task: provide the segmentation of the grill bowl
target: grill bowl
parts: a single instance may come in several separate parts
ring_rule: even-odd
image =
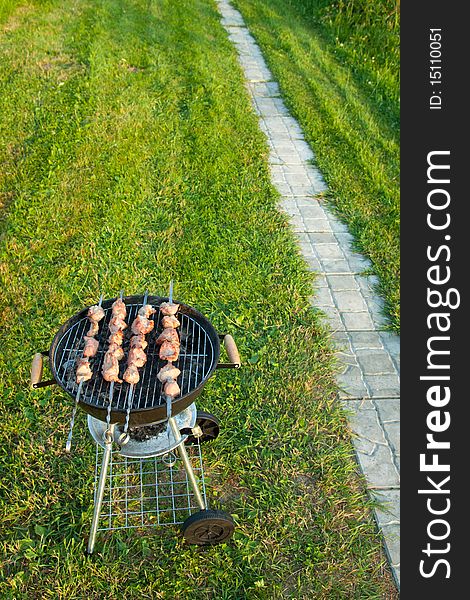
[[[181,304],[177,315],[182,325],[178,328],[181,342],[180,357],[173,363],[182,371],[177,381],[182,391],[180,396],[172,401],[172,415],[177,414],[189,406],[200,393],[217,366],[220,354],[220,338],[209,320],[189,305]],[[154,330],[146,336],[148,343],[146,351],[148,361],[140,371],[141,379],[135,386],[129,424],[135,426],[157,423],[166,420],[166,401],[162,394],[162,385],[156,376],[165,361],[160,360],[155,340],[161,330],[159,304],[168,301],[168,297],[148,296],[147,302],[156,308],[157,312],[153,317],[155,324]],[[69,319],[58,331],[49,350],[49,362],[54,378],[64,391],[75,399],[78,387],[75,381],[75,363],[83,349],[83,337],[88,329],[87,307]],[[96,338],[99,342],[98,354],[89,361],[93,372],[93,378],[82,385],[80,404],[84,411],[102,421],[106,420],[110,384],[102,379],[101,368],[107,347],[108,325],[111,316],[111,307],[116,298],[102,301],[105,316],[99,324],[99,331]],[[126,406],[129,384],[115,383],[111,416],[111,422],[124,423],[126,415]],[[125,321],[129,324],[123,346],[127,357],[131,325],[144,300],[144,295],[123,297],[128,313]],[[121,362],[120,375],[124,372],[126,365],[126,356]]]

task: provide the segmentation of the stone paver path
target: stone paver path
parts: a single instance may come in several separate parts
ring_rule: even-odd
[[[324,312],[331,328],[343,370],[337,377],[340,398],[349,414],[358,462],[365,476],[371,493],[383,503],[375,512],[376,520],[383,533],[385,548],[398,586],[400,576],[399,553],[399,421],[399,337],[385,330],[386,324],[382,310],[383,306],[374,289],[377,279],[362,273],[371,266],[369,261],[352,249],[352,237],[345,226],[328,209],[321,200],[321,193],[327,189],[322,175],[312,164],[313,154],[296,120],[291,117],[280,95],[279,88],[265,62],[258,46],[246,27],[240,13],[226,0],[217,0],[222,22],[238,52],[240,63],[244,71],[253,106],[259,117],[261,129],[265,132],[270,149],[270,165],[273,183],[281,194],[281,206],[289,215],[304,257],[311,269],[318,274],[313,304]]]

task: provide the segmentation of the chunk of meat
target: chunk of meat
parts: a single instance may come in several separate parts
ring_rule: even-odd
[[[111,343],[108,348],[107,354],[111,354],[116,357],[118,361],[122,360],[124,357],[124,351],[120,345],[116,343]]]
[[[94,320],[90,320],[90,327],[86,335],[90,337],[92,337],[96,336],[99,330],[99,326],[98,322]]]
[[[134,384],[134,385],[138,383],[140,379],[139,371],[135,365],[129,365],[123,375],[123,380],[130,384]]]
[[[127,324],[125,322],[122,318],[117,316],[113,316],[110,321],[108,327],[111,334],[113,334],[119,331],[122,331],[127,328]]]
[[[133,335],[130,341],[130,348],[142,348],[143,351],[148,346],[148,342],[145,340],[145,336],[142,334]]]
[[[154,322],[145,317],[139,314],[134,321],[131,328],[133,334],[141,334],[145,335],[152,331],[154,327]]]
[[[77,384],[81,383],[82,381],[86,381],[91,379],[93,374],[91,370],[88,358],[80,358],[77,360],[76,379]]]
[[[179,339],[178,334],[175,329],[171,328],[167,328],[163,330],[163,331],[158,337],[156,340],[156,344],[161,344],[166,341],[171,342],[179,343]]]
[[[138,315],[147,318],[147,319],[156,312],[156,309],[151,305],[148,304],[143,306],[138,310]]]
[[[178,312],[179,308],[179,304],[172,303],[168,302],[163,302],[160,306],[160,311],[161,311],[163,315],[169,316],[174,315]]]
[[[163,367],[162,367],[156,377],[163,383],[164,383],[170,380],[176,380],[181,373],[180,369],[179,369],[170,362]]]
[[[178,359],[180,349],[180,345],[173,342],[166,341],[161,345],[159,355],[161,360],[174,361]]]
[[[165,383],[164,388],[164,394],[168,397],[172,398],[173,399],[180,395],[181,390],[180,389],[179,385],[174,380],[170,379]]]
[[[95,356],[98,350],[99,343],[98,340],[93,337],[89,336],[84,336],[85,346],[83,352],[83,356],[86,357],[91,357]]]
[[[104,359],[102,370],[102,374],[104,379],[109,382],[113,381],[121,383],[123,381],[119,377],[119,365],[118,361],[116,357],[113,353],[107,352]]]
[[[124,334],[122,330],[119,330],[109,335],[108,340],[109,344],[115,344],[121,346],[123,342]]]
[[[105,313],[102,307],[97,305],[96,305],[89,307],[87,315],[90,320],[93,321],[99,322],[105,315]]]
[[[113,316],[120,317],[123,321],[126,317],[127,313],[126,306],[122,299],[118,298],[112,305],[112,312]]]
[[[137,347],[133,348],[129,351],[128,358],[128,362],[127,360],[128,365],[134,365],[137,367],[142,367],[147,362],[147,358],[145,353],[142,348]]]
[[[175,329],[180,326],[180,322],[179,321],[174,315],[169,315],[171,316],[164,316],[162,319],[162,325],[164,329],[169,328],[173,328]]]

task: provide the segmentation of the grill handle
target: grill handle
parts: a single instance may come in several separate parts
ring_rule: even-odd
[[[57,381],[53,380],[42,381],[43,369],[43,355],[47,356],[47,352],[43,353],[36,353],[33,358],[31,367],[31,371],[30,384],[33,389],[44,387],[55,384]]]
[[[239,352],[234,339],[230,334],[224,334],[219,336],[224,343],[225,348],[230,362],[228,363],[218,363],[216,368],[233,368],[238,369],[241,365],[241,361],[240,357]]]

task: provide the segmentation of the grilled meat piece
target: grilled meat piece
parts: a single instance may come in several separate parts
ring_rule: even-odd
[[[83,352],[83,357],[93,357],[97,354],[99,344],[98,340],[93,337],[89,336],[84,336],[85,346]]]
[[[173,342],[166,341],[162,343],[159,354],[161,360],[174,361],[178,359],[180,349],[180,345]]]
[[[122,318],[117,316],[113,316],[110,321],[108,327],[111,334],[113,334],[119,331],[122,331],[127,328],[127,324],[125,322]]]
[[[137,367],[143,367],[146,362],[147,362],[147,358],[145,352],[142,348],[136,347],[129,351],[127,365],[133,365]]]
[[[76,379],[77,384],[83,381],[91,380],[93,374],[91,370],[88,358],[80,358],[77,360]]]
[[[122,381],[119,377],[119,364],[115,354],[108,351],[105,355],[102,370],[102,374],[104,379],[109,382],[113,381],[117,382],[122,383]]]
[[[105,315],[105,313],[102,307],[97,305],[96,305],[89,307],[87,315],[90,320],[93,321],[99,322]]]
[[[148,319],[152,315],[156,312],[156,309],[151,305],[148,304],[143,306],[138,310],[138,315],[142,316]]]
[[[108,348],[107,353],[108,354],[115,356],[118,361],[122,360],[123,357],[124,359],[124,351],[120,345],[116,343],[111,343]]]
[[[162,319],[162,325],[164,329],[169,328],[173,328],[175,329],[180,326],[180,322],[179,321],[174,315],[169,315],[171,316],[164,316]]]
[[[178,312],[179,308],[179,304],[172,303],[168,302],[163,302],[160,306],[160,311],[161,311],[163,315],[168,316],[174,315]]]
[[[176,380],[181,373],[182,372],[169,361],[159,372],[156,377],[163,383],[164,383],[170,380]]]
[[[141,315],[138,315],[132,324],[131,330],[133,334],[141,334],[145,335],[152,331],[154,327],[154,322],[145,317]]]
[[[158,337],[156,340],[156,344],[161,344],[166,341],[171,342],[178,343],[179,345],[179,339],[178,334],[175,329],[171,328],[167,328],[163,330],[163,331]]]
[[[112,312],[113,316],[118,317],[123,320],[126,318],[127,314],[126,306],[122,299],[118,298],[112,305]]]
[[[92,337],[96,336],[99,330],[99,326],[98,322],[94,320],[90,320],[90,327],[86,335],[90,337]]]
[[[109,344],[115,344],[119,346],[121,346],[123,342],[124,334],[122,330],[119,330],[109,335],[108,340]]]
[[[141,334],[133,335],[130,341],[130,348],[141,348],[143,351],[148,346],[148,342],[145,339],[145,335]]]
[[[130,384],[134,384],[134,385],[138,383],[140,379],[140,375],[138,370],[136,366],[132,364],[130,364],[127,368],[123,375],[123,380]]]
[[[174,380],[170,379],[165,383],[164,388],[164,394],[168,397],[172,398],[173,399],[180,395],[181,391],[179,385]]]

